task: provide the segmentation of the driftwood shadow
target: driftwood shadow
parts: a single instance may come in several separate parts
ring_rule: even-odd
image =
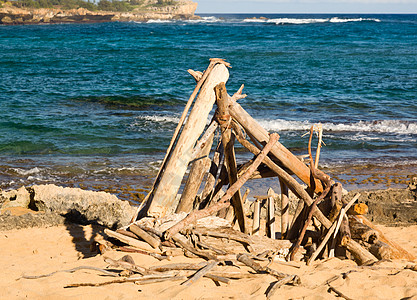
[[[77,211],[73,211],[63,215],[65,219],[64,225],[66,226],[66,229],[72,237],[72,241],[74,244],[76,250],[83,256],[80,258],[87,258],[95,256],[97,253],[94,251],[92,251],[92,246],[95,240],[99,233],[103,229],[94,221],[88,221]],[[87,225],[91,224],[92,230],[91,236],[87,240],[87,236],[83,226]]]

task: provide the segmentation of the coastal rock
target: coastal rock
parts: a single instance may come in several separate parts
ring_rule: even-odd
[[[2,210],[7,208],[14,207],[22,207],[26,208],[29,206],[30,202],[30,195],[26,188],[23,185],[22,187],[16,190],[6,191],[1,191],[0,194],[0,199],[1,197],[0,203],[2,203],[1,208]]]
[[[65,188],[51,184],[47,185],[37,185],[27,188],[23,186],[17,190],[3,191],[0,190],[0,230],[7,230],[15,228],[38,227],[52,226],[69,222],[84,224],[98,224],[106,227],[115,229],[128,224],[136,209],[130,205],[128,201],[124,201],[119,199],[114,195],[104,192],[87,191],[77,188]]]
[[[189,19],[199,18],[194,13],[198,4],[190,0],[183,0],[173,1],[167,5],[159,6],[157,0],[149,0],[144,2],[142,6],[137,8],[130,12],[100,11],[90,11],[84,8],[66,10],[55,8],[25,9],[16,7],[7,2],[0,9],[0,24],[12,25],[21,24],[56,23],[89,23],[98,22],[121,21],[130,21],[145,22],[149,20],[166,20]]]
[[[111,228],[117,228],[128,224],[136,208],[131,207],[128,201],[119,200],[115,195],[103,192],[87,191],[77,188],[67,188],[61,187],[51,184],[48,185],[35,185],[30,188],[30,192],[32,197],[31,201],[31,205],[36,209],[47,212],[53,212],[64,216],[70,220],[79,223],[94,223]]]
[[[391,226],[409,225],[417,223],[417,203],[414,192],[408,188],[404,189],[397,189],[375,190],[365,191],[361,190],[357,191],[350,191],[347,197],[347,200],[351,199],[359,191],[361,195],[358,201],[361,203],[365,203],[369,208],[368,216],[371,221],[374,222]]]

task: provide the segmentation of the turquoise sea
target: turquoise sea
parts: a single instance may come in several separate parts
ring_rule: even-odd
[[[282,143],[297,154],[306,154],[308,138],[304,135],[313,123],[323,123],[325,146],[322,150],[321,166],[353,188],[367,184],[366,177],[376,184],[396,184],[403,187],[407,176],[417,173],[417,15],[202,15],[202,20],[164,22],[36,25],[26,26],[0,26],[0,187],[4,189],[37,183],[53,183],[95,189],[107,189],[129,200],[136,200],[145,194],[153,180],[184,106],[196,84],[186,69],[204,70],[210,57],[222,57],[232,64],[227,88],[232,94],[243,83],[248,97],[240,101],[241,105],[268,130],[278,132]],[[250,155],[238,149],[239,161],[244,162]],[[371,177],[377,172],[384,175]]]

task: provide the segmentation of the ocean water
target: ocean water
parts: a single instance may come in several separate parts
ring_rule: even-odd
[[[359,187],[367,182],[405,184],[407,178],[417,172],[417,15],[292,15],[203,15],[200,21],[187,21],[133,23],[67,24],[23,26],[0,26],[0,187],[4,189],[40,183],[54,183],[91,189],[105,189],[132,201],[142,198],[151,185],[185,104],[196,85],[186,69],[205,70],[211,57],[222,57],[232,64],[227,88],[231,94],[244,84],[247,97],[238,102],[267,129],[279,133],[281,143],[297,154],[307,154],[308,136],[303,136],[314,123],[323,123],[324,141],[320,162],[320,166],[351,187]],[[238,159],[242,162],[251,156],[238,148]]]

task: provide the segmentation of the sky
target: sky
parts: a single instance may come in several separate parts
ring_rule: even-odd
[[[284,13],[417,13],[417,0],[192,0],[198,3],[198,7],[196,13]]]

